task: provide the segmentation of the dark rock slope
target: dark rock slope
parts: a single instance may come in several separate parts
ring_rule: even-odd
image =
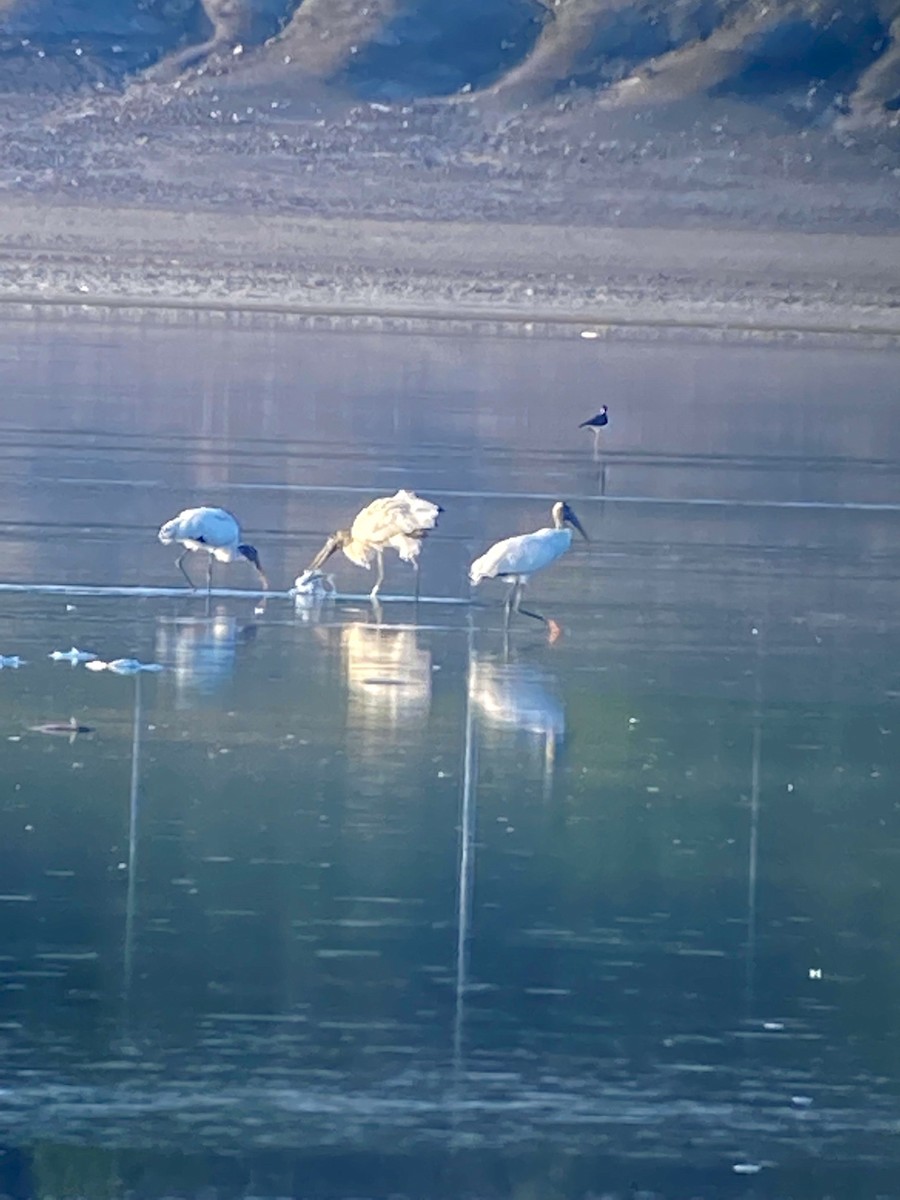
[[[592,90],[609,109],[667,105],[698,94],[736,96],[767,107],[788,105],[809,125],[894,127],[900,102],[900,0],[452,0],[164,0],[0,0],[0,91],[74,88],[87,82],[113,88],[144,77],[164,82],[211,76],[225,80],[277,80],[280,90],[323,82],[363,99],[387,102],[425,97],[460,97],[489,92],[502,104],[529,104],[576,89]]]

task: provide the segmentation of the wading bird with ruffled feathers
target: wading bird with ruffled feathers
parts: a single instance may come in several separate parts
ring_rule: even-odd
[[[411,564],[415,572],[415,597],[419,596],[419,558],[423,540],[436,526],[443,507],[402,488],[394,496],[376,498],[358,513],[349,529],[339,530],[329,537],[322,549],[294,583],[298,588],[336,552],[340,549],[346,558],[358,566],[371,569],[374,560],[377,564],[378,576],[369,596],[376,599],[384,579],[384,554],[387,549],[395,549],[402,560]]]

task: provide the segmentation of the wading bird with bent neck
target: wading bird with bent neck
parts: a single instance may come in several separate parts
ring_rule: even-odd
[[[371,599],[376,599],[384,579],[384,551],[390,548],[395,549],[402,560],[411,564],[415,572],[415,599],[419,598],[419,558],[422,542],[437,523],[443,507],[418,496],[413,492],[401,489],[395,495],[374,500],[357,514],[349,530],[339,530],[330,536],[305,572],[296,581],[297,585],[319,569],[339,549],[352,563],[370,570],[373,559],[377,561],[378,576],[370,594]]]
[[[511,537],[497,542],[470,565],[470,581],[474,586],[489,578],[504,578],[511,584],[505,603],[505,620],[508,625],[512,611],[543,621],[547,625],[551,643],[561,635],[561,628],[556,622],[534,611],[521,608],[521,597],[530,575],[553,562],[571,547],[574,527],[587,542],[589,538],[568,502],[556,501],[551,510],[553,525],[530,533]]]
[[[161,526],[158,535],[160,542],[165,545],[180,543],[185,548],[177,560],[178,566],[191,588],[196,590],[196,586],[185,568],[184,559],[189,552],[206,552],[208,556],[207,571],[207,593],[211,593],[213,560],[228,564],[244,557],[254,566],[264,589],[268,590],[268,581],[261,567],[257,550],[253,546],[240,541],[240,527],[236,518],[225,509],[214,507],[200,507],[183,510],[175,517]]]

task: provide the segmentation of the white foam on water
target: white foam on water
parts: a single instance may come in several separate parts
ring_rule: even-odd
[[[0,583],[0,593],[45,595],[153,598],[175,598],[205,600],[208,594],[214,598],[234,598],[280,600],[294,600],[292,591],[267,591],[215,588],[209,593],[204,590],[191,592],[183,587],[171,586],[78,585],[54,583],[5,583]],[[469,597],[438,596],[420,596],[417,601],[413,594],[378,595],[377,604],[404,603],[467,606],[471,603]],[[338,602],[368,603],[371,599],[369,593],[355,594],[338,592],[328,597]]]

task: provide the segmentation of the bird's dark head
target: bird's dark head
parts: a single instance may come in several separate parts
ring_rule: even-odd
[[[590,540],[574,511],[568,503],[564,501],[559,501],[553,506],[552,513],[555,527],[561,529],[567,524],[577,530],[586,541]]]
[[[250,562],[255,568],[260,577],[264,588],[267,590],[269,586],[267,578],[261,566],[258,553],[254,546],[247,544],[240,544],[237,548],[238,553]]]

